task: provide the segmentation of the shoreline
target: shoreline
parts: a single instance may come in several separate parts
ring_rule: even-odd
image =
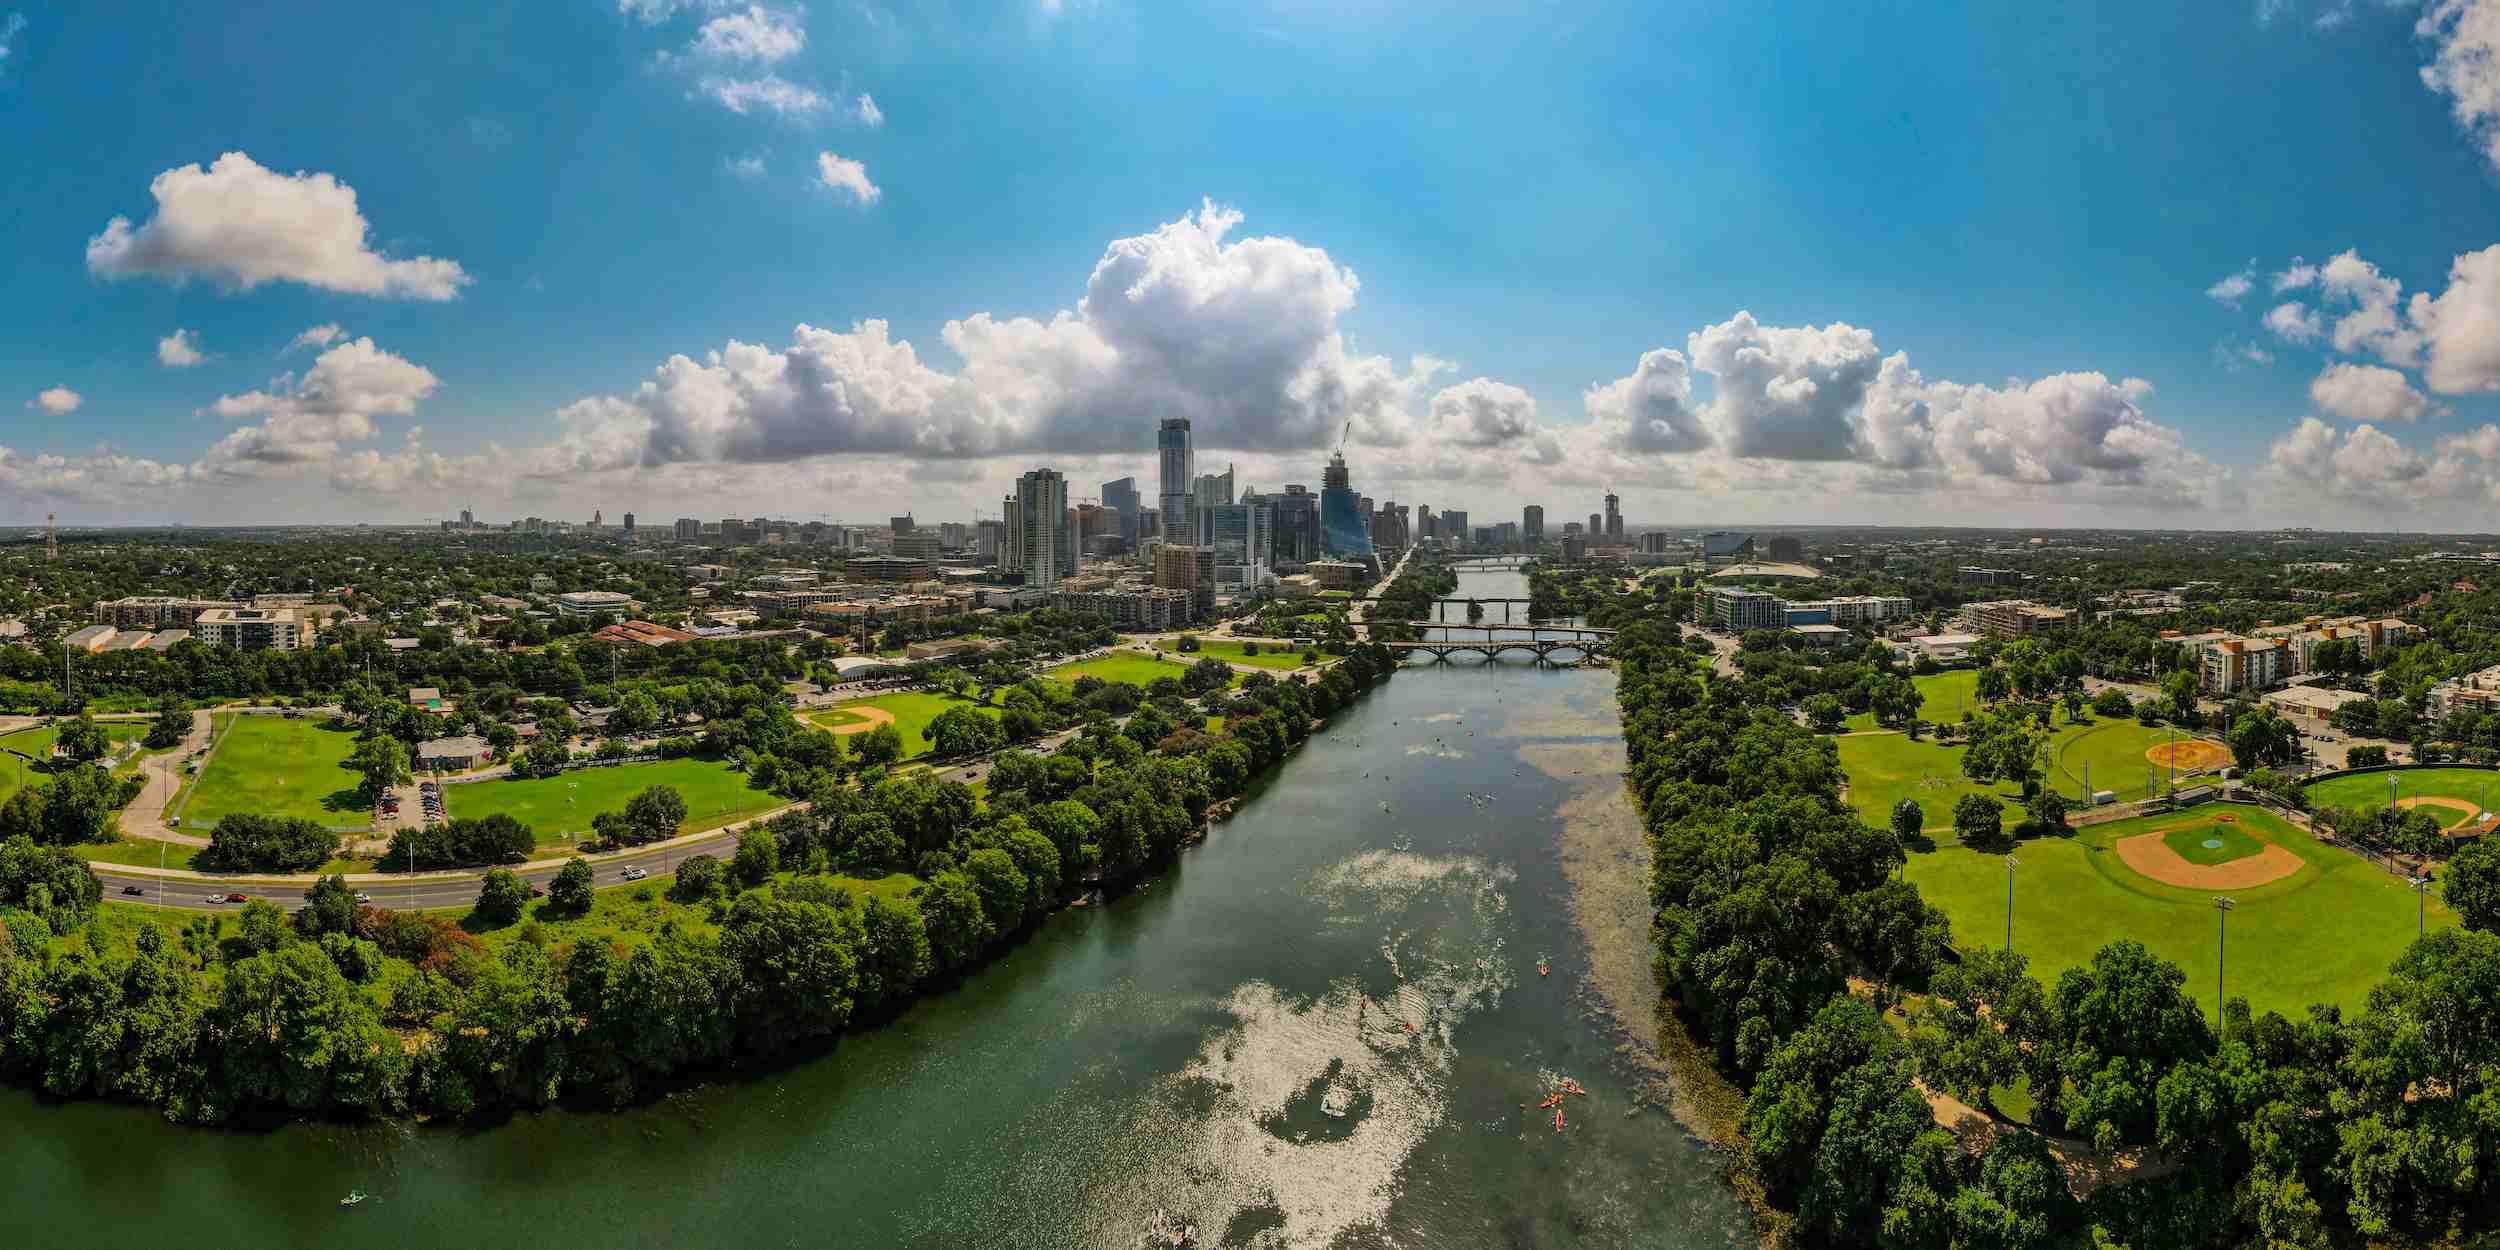
[[[1656,1106],[1720,1156],[1722,1176],[1750,1212],[1754,1229],[1767,1247],[1788,1245],[1792,1218],[1774,1205],[1750,1166],[1742,1126],[1745,1093],[1720,1073],[1707,1049],[1697,1043],[1656,980],[1648,883],[1650,848],[1639,806],[1622,778],[1628,758],[1616,724],[1615,737],[1602,744],[1530,743],[1521,748],[1522,758],[1554,777],[1568,776],[1575,768],[1589,781],[1561,805],[1556,855],[1568,888],[1567,909],[1589,955],[1589,972],[1578,987],[1593,1019],[1612,1031],[1616,1058],[1644,1104]]]

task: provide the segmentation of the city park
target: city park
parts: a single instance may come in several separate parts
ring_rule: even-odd
[[[1970,951],[2011,945],[2049,985],[2111,942],[2131,938],[2205,982],[2204,1002],[2245,996],[2253,1008],[2298,1016],[2313,1002],[2357,1010],[2391,963],[2424,931],[2458,923],[2433,885],[2312,832],[2268,807],[2242,802],[2208,802],[2114,820],[2093,819],[2096,791],[2110,804],[2133,804],[2211,785],[2232,756],[2228,747],[2182,728],[2086,712],[2078,720],[2055,716],[2041,748],[2039,781],[2085,813],[2070,828],[2010,845],[1994,837],[1967,845],[1954,820],[1964,796],[1986,795],[2018,822],[2024,812],[2021,786],[1969,779],[1961,763],[1968,744],[1853,724],[1833,737],[1852,805],[1869,824],[1891,828],[1896,805],[1910,799],[1922,815],[1903,875],[1950,918],[1958,943]],[[2422,805],[2453,827],[2500,806],[2500,771],[2431,767],[2338,776],[2307,787],[2310,806]],[[1977,707],[1972,670],[1916,678],[1927,716],[1946,720]]]

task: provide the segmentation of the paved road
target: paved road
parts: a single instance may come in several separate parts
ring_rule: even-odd
[[[95,863],[90,865],[103,885],[107,901],[199,911],[231,910],[234,905],[208,902],[208,894],[236,892],[268,899],[291,911],[301,909],[304,891],[317,879],[310,875],[209,876],[185,871]],[[582,856],[593,865],[598,886],[625,884],[624,871],[636,867],[655,877],[672,872],[682,860],[701,853],[725,860],[734,852],[738,834],[751,824],[805,805],[795,804],[747,821],[623,852]],[[415,874],[369,873],[347,874],[351,887],[370,894],[375,905],[396,909],[465,908],[475,903],[483,869]],[[515,873],[533,885],[544,887],[564,865],[564,857],[513,866]],[[559,848],[540,848],[541,853],[553,853]]]
[[[176,750],[144,760],[140,769],[147,779],[145,789],[125,808],[119,822],[125,836],[160,840],[191,847],[207,846],[207,838],[174,832],[164,821],[164,810],[181,788],[183,763],[208,747],[214,722],[207,711],[193,711],[190,729]]]

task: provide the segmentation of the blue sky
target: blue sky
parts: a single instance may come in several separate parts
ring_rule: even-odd
[[[0,519],[239,521],[619,512],[981,515],[1022,467],[1055,462],[1083,481],[1149,471],[1153,416],[1193,415],[1204,457],[1238,461],[1251,484],[1309,481],[1340,430],[1369,493],[1493,514],[1533,501],[1575,516],[1612,485],[1635,522],[1911,521],[2486,528],[2500,456],[2500,274],[2450,266],[2500,242],[2487,84],[2469,55],[2500,36],[2493,0],[2051,6],[1858,3],[1544,6],[1319,2],[781,4],[592,0],[460,5],[91,6],[0,0],[0,104],[17,158],[0,165]],[[2352,263],[2277,293],[2274,276],[2350,252]],[[2206,290],[2247,271],[2236,305]],[[2336,324],[2379,306],[2393,326]]]

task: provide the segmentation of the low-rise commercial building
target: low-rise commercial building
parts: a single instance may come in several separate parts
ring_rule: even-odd
[[[88,654],[94,654],[103,650],[117,634],[116,628],[110,625],[93,625],[74,631],[63,639],[64,646],[73,651]]]
[[[2494,666],[2432,685],[2428,697],[2428,711],[2444,725],[2465,714],[2500,712],[2500,666]]]
[[[1952,632],[1920,636],[1907,639],[1897,644],[1900,651],[1911,660],[1925,659],[1941,665],[1959,663],[1968,658],[1970,650],[1982,640],[1981,636],[1969,633]]]
[[[458,736],[430,740],[420,743],[416,751],[416,768],[420,771],[463,771],[484,764],[492,748],[483,738],[472,736]]]
[[[1853,632],[1840,626],[1829,624],[1800,624],[1791,626],[1789,632],[1801,638],[1807,645],[1815,647],[1830,647],[1843,645],[1856,638]]]
[[[98,602],[95,606],[95,621],[125,629],[152,629],[191,625],[202,612],[218,608],[243,608],[251,605],[239,600],[214,600],[172,596],[129,596],[121,599]]]
[[[656,648],[694,640],[697,636],[691,632],[640,620],[629,620],[604,626],[592,635],[594,640],[611,643],[630,644]]]
[[[580,617],[628,613],[639,609],[640,604],[629,596],[615,591],[588,590],[563,593],[556,596],[556,609],[561,616]]]

